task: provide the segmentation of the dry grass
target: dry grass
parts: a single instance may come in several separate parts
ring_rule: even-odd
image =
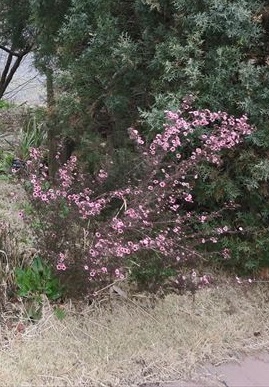
[[[34,235],[29,225],[26,224],[20,216],[20,212],[22,211],[27,200],[26,194],[22,186],[11,181],[0,181],[0,282],[5,281],[7,276],[12,275],[12,272],[15,267],[20,267],[25,262],[31,262],[33,255],[36,251],[33,247],[34,245]],[[8,270],[6,270],[6,266],[8,266]]]
[[[2,349],[0,353],[0,378],[2,385],[11,386],[112,386],[136,386],[143,382],[177,379],[185,379],[193,375],[199,364],[206,362],[222,362],[242,352],[250,353],[267,348],[269,341],[269,312],[268,305],[269,291],[267,283],[246,288],[224,285],[219,288],[204,289],[198,293],[194,302],[189,295],[179,296],[171,295],[162,300],[158,301],[154,309],[141,307],[127,300],[119,299],[113,301],[111,311],[108,304],[83,308],[82,312],[75,312],[71,306],[66,306],[66,318],[62,321],[57,320],[49,304],[44,308],[43,316],[39,323],[29,326],[24,333],[5,332],[5,341],[2,334]]]

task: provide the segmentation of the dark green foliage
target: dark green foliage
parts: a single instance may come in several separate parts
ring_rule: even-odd
[[[235,211],[223,211],[221,222],[232,230],[244,229],[239,235],[232,233],[220,241],[214,248],[230,248],[231,258],[225,261],[218,255],[218,261],[237,270],[254,271],[259,267],[269,265],[268,244],[268,196],[269,139],[268,110],[269,103],[268,40],[269,28],[264,9],[267,3],[260,0],[202,0],[198,1],[176,0],[90,0],[50,1],[34,0],[28,1],[4,1],[0,16],[6,15],[6,21],[3,25],[5,41],[14,41],[14,49],[24,46],[35,32],[39,31],[36,42],[36,57],[38,66],[48,77],[48,87],[52,87],[52,73],[57,72],[58,101],[50,111],[49,124],[49,135],[51,143],[67,134],[76,144],[76,149],[88,170],[94,173],[99,165],[110,170],[110,177],[106,183],[109,190],[114,184],[125,185],[134,170],[135,178],[140,178],[140,161],[134,154],[126,135],[126,130],[130,125],[141,129],[148,138],[162,129],[164,110],[177,109],[183,97],[190,94],[195,96],[195,108],[205,108],[224,111],[236,115],[247,114],[257,129],[245,145],[236,150],[226,152],[223,165],[219,168],[202,165],[195,193],[195,210],[199,212],[223,209],[225,203],[232,200],[237,206]],[[154,274],[150,263],[148,269],[140,273],[142,281]],[[62,214],[63,218],[68,215],[63,207]],[[28,28],[24,22],[31,18]],[[212,251],[212,246],[207,246],[208,251]]]
[[[221,209],[227,201],[233,200],[239,206],[235,212],[224,212],[222,221],[232,229],[242,227],[245,231],[238,237],[229,236],[223,243],[223,247],[230,246],[232,258],[224,264],[247,270],[267,263],[267,241],[268,199],[267,176],[269,135],[268,130],[269,74],[266,59],[268,55],[268,33],[264,10],[265,2],[258,0],[229,1],[217,0],[203,0],[195,2],[184,0],[138,0],[134,1],[104,0],[81,0],[72,2],[58,38],[57,60],[61,73],[58,83],[62,94],[57,106],[58,128],[69,135],[80,144],[80,152],[86,163],[94,170],[97,163],[114,157],[116,148],[127,155],[129,145],[126,141],[126,128],[132,125],[142,128],[145,135],[151,137],[153,132],[160,131],[163,121],[163,110],[177,109],[182,97],[191,93],[196,97],[195,108],[206,108],[225,111],[237,115],[247,113],[257,130],[244,146],[237,150],[226,153],[222,167],[217,169],[207,165],[202,166],[195,194],[197,211]],[[111,173],[116,179],[129,180],[125,161],[115,163]],[[130,153],[129,165],[133,162],[137,165]],[[106,143],[102,149],[97,144]]]
[[[70,6],[71,2],[70,0],[31,0],[31,11],[33,24],[38,31],[36,42],[37,46],[35,50],[37,67],[46,74],[47,68],[54,69],[55,65],[54,61],[57,48],[57,33],[62,24],[67,11]]]
[[[218,248],[229,248],[231,253],[231,258],[227,260],[221,259],[222,264],[231,269],[245,274],[257,272],[260,267],[269,267],[269,229],[268,225],[269,215],[269,209],[268,204],[269,192],[268,177],[269,179],[268,158],[267,151],[262,151],[254,147],[246,146],[236,151],[229,152],[221,169],[221,170],[206,168],[201,173],[201,180],[198,185],[196,193],[198,208],[205,206],[211,209],[218,209],[224,206],[224,202],[232,200],[236,204],[237,208],[235,211],[223,213],[223,222],[228,226],[231,231],[237,231],[242,228],[238,235],[233,234],[224,238]]]
[[[230,113],[239,113],[246,112],[261,122],[267,117],[266,107],[268,100],[268,74],[266,67],[255,64],[263,54],[263,33],[261,24],[255,17],[260,11],[263,2],[243,1],[224,2],[208,0],[196,2],[192,4],[184,0],[155,2],[138,0],[133,2],[111,1],[81,1],[74,2],[61,34],[59,57],[62,69],[66,70],[65,86],[67,90],[71,90],[86,109],[87,116],[91,115],[91,128],[100,133],[112,136],[117,143],[118,132],[135,123],[139,117],[137,109],[150,110],[155,106],[158,113],[171,106],[176,107],[183,96],[190,93],[198,95],[198,106],[226,110]],[[156,114],[150,123],[156,128]]]
[[[1,44],[9,48],[15,52],[19,51],[23,51],[32,45],[35,32],[33,28],[31,27],[29,22],[31,13],[30,0],[2,0],[1,3],[0,17],[1,23],[0,30],[1,28]]]
[[[163,285],[165,281],[173,276],[175,276],[177,272],[175,266],[170,262],[168,260],[156,253],[149,252],[146,254],[141,254],[137,256],[133,256],[129,263],[130,273],[130,281],[134,281],[139,288],[145,290],[155,291],[159,289]]]

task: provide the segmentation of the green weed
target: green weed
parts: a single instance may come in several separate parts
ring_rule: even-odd
[[[50,266],[46,263],[39,257],[36,257],[30,266],[25,268],[17,268],[15,271],[15,283],[17,287],[17,294],[22,297],[31,298],[35,299],[39,297],[43,294],[47,296],[49,300],[56,300],[61,297],[62,293],[62,289],[59,283],[59,280],[54,275]]]

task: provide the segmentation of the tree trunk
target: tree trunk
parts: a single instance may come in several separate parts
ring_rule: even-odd
[[[57,173],[58,163],[56,158],[57,152],[57,141],[58,133],[56,121],[55,106],[54,90],[53,69],[47,68],[45,72],[46,78],[47,103],[48,107],[48,166],[49,176],[52,182],[54,182],[56,171]]]
[[[53,78],[53,70],[49,69],[46,72],[46,81],[48,112],[48,166],[49,176],[53,184],[55,181],[55,176],[59,166],[67,162],[71,156],[76,146],[75,142],[70,138],[63,136],[60,130],[55,107],[54,85]],[[62,148],[58,159],[56,159],[58,148],[59,143],[61,144]]]
[[[0,99],[1,99],[6,91],[7,88],[12,80],[15,73],[19,67],[23,58],[26,54],[17,57],[12,66],[12,63],[13,55],[10,53],[8,56],[4,69],[1,75],[0,84]]]
[[[51,107],[55,105],[54,92],[54,87],[53,70],[49,68],[46,71],[45,76],[46,74],[46,87],[47,99],[47,103],[48,107]]]
[[[10,49],[0,44],[0,50],[2,50],[8,54],[5,65],[0,77],[0,99],[1,99],[6,91],[7,88],[12,80],[15,73],[19,67],[24,57],[31,52],[33,46],[29,46],[22,51],[20,52],[15,52],[11,47]],[[14,58],[16,58],[13,64],[12,63],[12,62]]]

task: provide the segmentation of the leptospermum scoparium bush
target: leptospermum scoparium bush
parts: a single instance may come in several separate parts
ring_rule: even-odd
[[[173,266],[197,256],[197,246],[206,242],[216,243],[218,234],[227,234],[230,230],[225,226],[209,232],[201,226],[220,216],[221,212],[197,212],[189,208],[195,207],[193,192],[198,176],[199,164],[204,163],[221,164],[221,151],[235,147],[255,130],[248,122],[246,116],[236,118],[224,112],[212,112],[208,110],[193,110],[186,99],[177,112],[166,111],[167,122],[162,131],[148,144],[133,127],[128,130],[129,136],[141,154],[141,167],[144,173],[144,179],[139,179],[134,176],[128,180],[125,188],[108,192],[102,189],[108,172],[101,170],[94,178],[79,173],[76,156],[72,156],[68,162],[59,168],[55,185],[50,184],[46,169],[41,162],[43,156],[40,149],[31,149],[31,158],[28,162],[32,200],[40,215],[40,227],[46,253],[55,264],[58,270],[65,270],[74,264],[83,273],[83,277],[95,282],[114,278],[125,278],[127,271],[128,263],[134,255],[154,252],[162,256],[165,263]],[[233,203],[227,203],[225,209],[233,209]]]

